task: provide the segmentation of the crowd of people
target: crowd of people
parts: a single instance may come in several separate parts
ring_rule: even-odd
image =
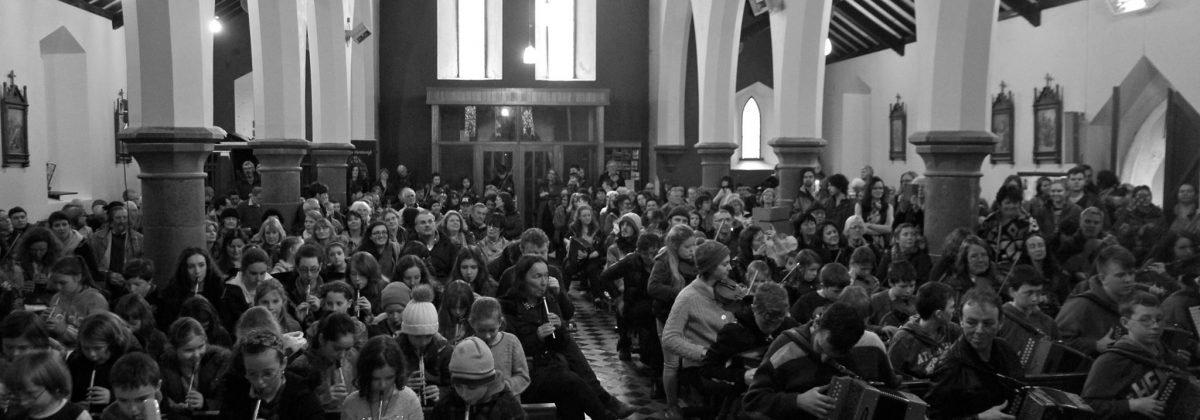
[[[1064,178],[1041,178],[1030,189],[1015,175],[989,200],[981,199],[975,229],[959,228],[945,238],[925,238],[923,178],[910,171],[890,187],[867,166],[855,178],[805,169],[786,223],[753,218],[756,209],[781,207],[776,178],[749,187],[725,178],[713,189],[681,185],[632,189],[611,163],[595,181],[574,166],[563,183],[553,171],[537,182],[535,208],[519,210],[511,174],[503,167],[478,190],[471,178],[445,184],[436,172],[422,185],[403,165],[370,179],[364,168],[352,166],[345,209],[319,182],[303,187],[304,201],[294,210],[264,209],[253,163],[248,163],[236,189],[221,197],[208,189],[205,246],[185,249],[174,261],[149,261],[140,229],[141,195],[129,190],[114,202],[71,203],[48,215],[32,215],[17,206],[0,213],[0,405],[6,418],[69,419],[140,419],[154,409],[167,418],[362,419],[524,419],[524,404],[551,403],[560,419],[619,419],[635,412],[599,380],[575,339],[575,303],[588,301],[615,314],[618,357],[648,377],[671,418],[825,418],[839,403],[828,387],[835,377],[852,377],[892,391],[925,382],[929,418],[1014,418],[1012,403],[1025,377],[1027,342],[1052,339],[1093,360],[1080,394],[1099,418],[1167,418],[1167,403],[1157,398],[1158,384],[1200,362],[1191,307],[1200,306],[1196,238],[1200,225],[1195,185],[1177,185],[1173,209],[1156,207],[1149,187],[1122,185],[1112,172],[1073,167]],[[170,278],[154,277],[162,263],[172,266]]]

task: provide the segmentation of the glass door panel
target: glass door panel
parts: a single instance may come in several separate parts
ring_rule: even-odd
[[[490,148],[483,150],[481,185],[493,185],[502,190],[506,190],[515,195],[515,181],[512,168],[514,168],[515,150],[515,146],[507,150],[499,149],[491,149]],[[509,174],[508,178],[503,180],[497,177],[501,170]],[[480,193],[482,194],[484,190],[481,188]]]
[[[544,225],[549,223],[543,217],[553,213],[543,214],[545,209],[538,207],[539,199],[542,195],[539,186],[544,184],[548,171],[553,169],[553,147],[539,146],[522,146],[522,171],[519,172],[521,185],[519,192],[521,199],[521,210],[525,217],[526,227],[541,227],[545,229]]]

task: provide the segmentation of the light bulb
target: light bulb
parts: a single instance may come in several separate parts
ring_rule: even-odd
[[[209,26],[210,32],[214,33],[219,33],[222,31],[223,27],[218,17],[214,17],[212,21],[210,21]]]
[[[535,64],[537,60],[537,53],[536,49],[533,45],[529,45],[524,49],[523,56],[523,62],[526,64]]]
[[[828,39],[826,39],[824,43],[824,52],[826,56],[827,56],[832,53],[833,49],[832,42]]]

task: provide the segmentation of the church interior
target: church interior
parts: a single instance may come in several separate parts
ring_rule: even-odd
[[[297,328],[283,333],[324,329],[324,297],[299,289],[302,248],[316,243],[325,285],[345,280],[368,313],[349,317],[366,331],[388,323],[387,286],[410,281],[400,263],[414,254],[426,281],[405,285],[404,321],[425,286],[445,308],[464,259],[482,255],[475,268],[503,288],[527,283],[520,272],[533,231],[550,242],[540,261],[554,293],[542,312],[506,306],[509,296],[474,288],[473,308],[490,295],[530,361],[516,408],[546,418],[819,418],[856,407],[824,394],[809,402],[812,383],[788,379],[788,334],[755,331],[761,365],[714,392],[703,368],[730,326],[759,315],[760,282],[783,285],[786,323],[804,331],[793,351],[822,353],[846,292],[865,278],[870,307],[917,301],[894,326],[871,313],[855,351],[878,345],[889,374],[852,368],[853,377],[934,418],[1043,418],[994,404],[963,409],[953,401],[1019,401],[1034,388],[1069,394],[1078,413],[1172,418],[1179,406],[1136,392],[1097,396],[1096,371],[1117,356],[1120,346],[1151,324],[1183,333],[1181,373],[1200,367],[1200,269],[1196,188],[1200,179],[1200,53],[1199,0],[0,0],[0,313],[57,311],[60,263],[29,250],[42,227],[59,258],[77,254],[108,303],[133,293],[129,262],[148,259],[149,301],[161,334],[171,331],[185,298],[205,297],[229,326],[260,303],[248,278],[252,249],[263,249]],[[997,342],[1010,341],[1010,306],[1030,319],[1016,322],[1088,362],[1082,367],[1021,371],[1020,387],[1001,386],[994,377],[951,393],[937,364],[974,345],[974,315],[999,316]],[[934,322],[919,303],[940,296],[950,335],[920,357],[928,371],[907,372],[893,350],[907,325]],[[549,382],[533,351],[548,351],[537,321],[521,336],[526,316],[539,316],[571,342],[566,360],[577,382]],[[474,341],[451,326],[441,392],[445,405],[463,404],[453,357]],[[193,247],[220,268],[220,279],[174,294]],[[324,418],[348,418],[354,398],[366,400],[363,418],[392,418],[362,388]],[[1126,253],[1131,293],[1117,296],[1107,280]],[[225,417],[234,408],[167,406],[163,414]],[[564,402],[551,396],[554,386],[591,388],[590,402]],[[850,274],[833,297],[823,293],[830,264]],[[383,282],[357,286],[364,252]],[[376,224],[386,228],[396,257],[370,244]],[[687,321],[673,318],[694,292],[707,296]],[[1147,375],[1129,387],[1155,387],[1169,376],[1154,365]],[[973,272],[972,240],[986,251],[988,270]],[[111,401],[89,395],[80,406],[98,416]],[[470,401],[457,417],[499,418],[513,413],[472,411]],[[428,404],[424,417],[450,418],[442,402]],[[742,294],[727,303],[716,290],[727,281]],[[50,331],[67,350],[88,341]],[[675,232],[677,216],[697,234],[694,242]],[[631,265],[648,235],[658,246]],[[303,334],[315,353],[329,338]],[[69,233],[56,232],[57,213],[70,220]],[[626,314],[644,308],[645,331]],[[80,311],[77,324],[110,308]],[[340,247],[342,267],[334,271],[332,249]],[[269,414],[288,419],[285,403]]]

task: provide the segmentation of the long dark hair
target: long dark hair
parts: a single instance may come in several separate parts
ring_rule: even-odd
[[[377,259],[381,259],[383,250],[376,245],[371,238],[371,232],[378,226],[384,227],[389,236],[388,239],[389,244],[397,239],[391,237],[391,231],[383,221],[375,221],[374,222],[370,222],[362,233],[363,238],[357,251],[368,252]]]
[[[222,275],[208,251],[199,247],[188,247],[183,250],[178,258],[174,277],[170,286],[174,290],[172,295],[181,300],[191,291],[196,289],[196,285],[188,273],[187,260],[196,255],[200,255],[204,257],[206,266],[206,272],[200,289],[203,293],[205,287],[211,284],[219,284],[222,278]]]
[[[50,268],[50,273],[80,277],[80,283],[83,288],[91,287],[96,289],[96,285],[92,276],[91,272],[83,258],[77,255],[70,255],[59,259]]]
[[[863,217],[865,221],[874,208],[874,204],[873,189],[876,185],[883,184],[883,180],[877,176],[871,178],[867,183],[860,199],[860,203]],[[886,219],[886,213],[889,208],[887,197],[887,191],[886,186],[883,195],[880,199],[878,209],[881,215],[885,215],[883,219]]]
[[[476,292],[480,292],[490,279],[490,274],[487,268],[487,260],[479,246],[463,246],[457,255],[452,266],[451,280],[462,280],[471,285]],[[471,279],[464,278],[461,273],[460,265],[463,261],[469,259],[474,260],[479,267],[475,278]]]
[[[42,227],[32,227],[21,236],[21,241],[16,254],[23,269],[31,272],[32,263],[37,263],[44,267],[49,267],[64,254],[63,245],[53,234],[49,229]],[[46,253],[38,260],[34,260],[30,249],[32,245],[39,242],[45,242],[47,245]]]
[[[395,371],[395,385],[398,390],[404,389],[407,378],[407,368],[403,354],[399,345],[395,340],[387,336],[377,336],[368,340],[359,354],[354,367],[358,374],[355,380],[361,398],[366,401],[376,392],[372,388],[373,371],[383,367],[392,367]]]
[[[513,267],[514,277],[513,282],[508,290],[507,296],[515,298],[524,299],[527,297],[527,285],[526,274],[531,270],[533,266],[539,263],[548,265],[547,260],[539,256],[526,255],[521,257]]]

